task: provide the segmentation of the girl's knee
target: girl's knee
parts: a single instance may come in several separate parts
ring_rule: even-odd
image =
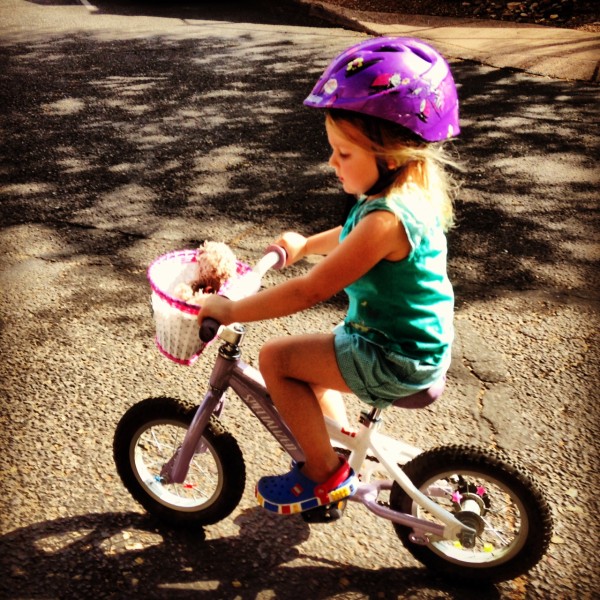
[[[281,338],[275,338],[270,340],[269,340],[264,344],[259,353],[259,367],[262,373],[269,372],[273,372],[278,365],[281,365],[282,357],[284,354],[283,350],[284,342]]]

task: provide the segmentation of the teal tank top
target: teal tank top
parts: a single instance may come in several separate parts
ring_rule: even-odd
[[[420,193],[409,192],[369,201],[363,198],[352,208],[340,235],[340,242],[345,238],[362,218],[371,212],[384,210],[394,213],[403,224],[411,247],[409,255],[401,261],[382,260],[367,273],[345,289],[349,299],[349,307],[344,323],[346,331],[353,332],[382,347],[429,365],[438,366],[448,360],[453,337],[454,296],[452,287],[447,275],[447,246],[445,233],[438,220],[430,216],[430,206]]]

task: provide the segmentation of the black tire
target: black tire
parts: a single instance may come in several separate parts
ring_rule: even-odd
[[[133,406],[123,415],[116,429],[113,446],[114,461],[118,472],[124,484],[135,500],[154,516],[174,526],[191,527],[208,525],[224,519],[235,509],[243,494],[245,482],[245,466],[242,454],[236,441],[213,415],[201,439],[202,451],[194,455],[185,481],[181,484],[166,484],[161,480],[160,473],[163,464],[169,460],[181,443],[196,411],[197,407],[172,398],[158,397],[144,400]]]
[[[530,474],[497,453],[464,446],[438,447],[421,454],[402,467],[415,486],[425,493],[433,484],[446,490],[443,496],[429,495],[430,499],[443,506],[465,523],[476,523],[481,526],[472,548],[465,548],[460,543],[431,537],[425,546],[410,540],[411,528],[394,523],[395,531],[403,544],[417,560],[444,575],[475,583],[487,582],[491,583],[513,579],[525,573],[539,562],[547,550],[552,533],[552,519],[549,507]],[[431,515],[416,504],[395,482],[390,495],[390,505],[395,510],[431,519]],[[467,500],[477,504],[482,514],[480,520],[461,508]]]

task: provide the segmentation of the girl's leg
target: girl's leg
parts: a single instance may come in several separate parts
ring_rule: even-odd
[[[342,394],[336,390],[324,388],[320,386],[313,385],[312,387],[320,406],[322,413],[334,420],[347,430],[351,428],[348,420],[345,403]]]
[[[306,460],[302,470],[304,475],[317,483],[326,481],[340,466],[339,458],[331,446],[320,405],[315,390],[320,393],[327,389],[349,392],[337,365],[332,334],[316,334],[273,339],[266,343],[260,354],[260,369],[270,394],[280,414],[290,428],[303,450]]]

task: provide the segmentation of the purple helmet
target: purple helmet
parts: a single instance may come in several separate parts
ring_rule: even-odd
[[[430,142],[443,140],[459,134],[458,98],[454,81],[448,64],[438,51],[420,40],[413,38],[389,38],[381,37],[364,41],[344,51],[327,68],[304,103],[308,107],[331,109],[341,109],[376,117],[399,124],[423,139]]]

